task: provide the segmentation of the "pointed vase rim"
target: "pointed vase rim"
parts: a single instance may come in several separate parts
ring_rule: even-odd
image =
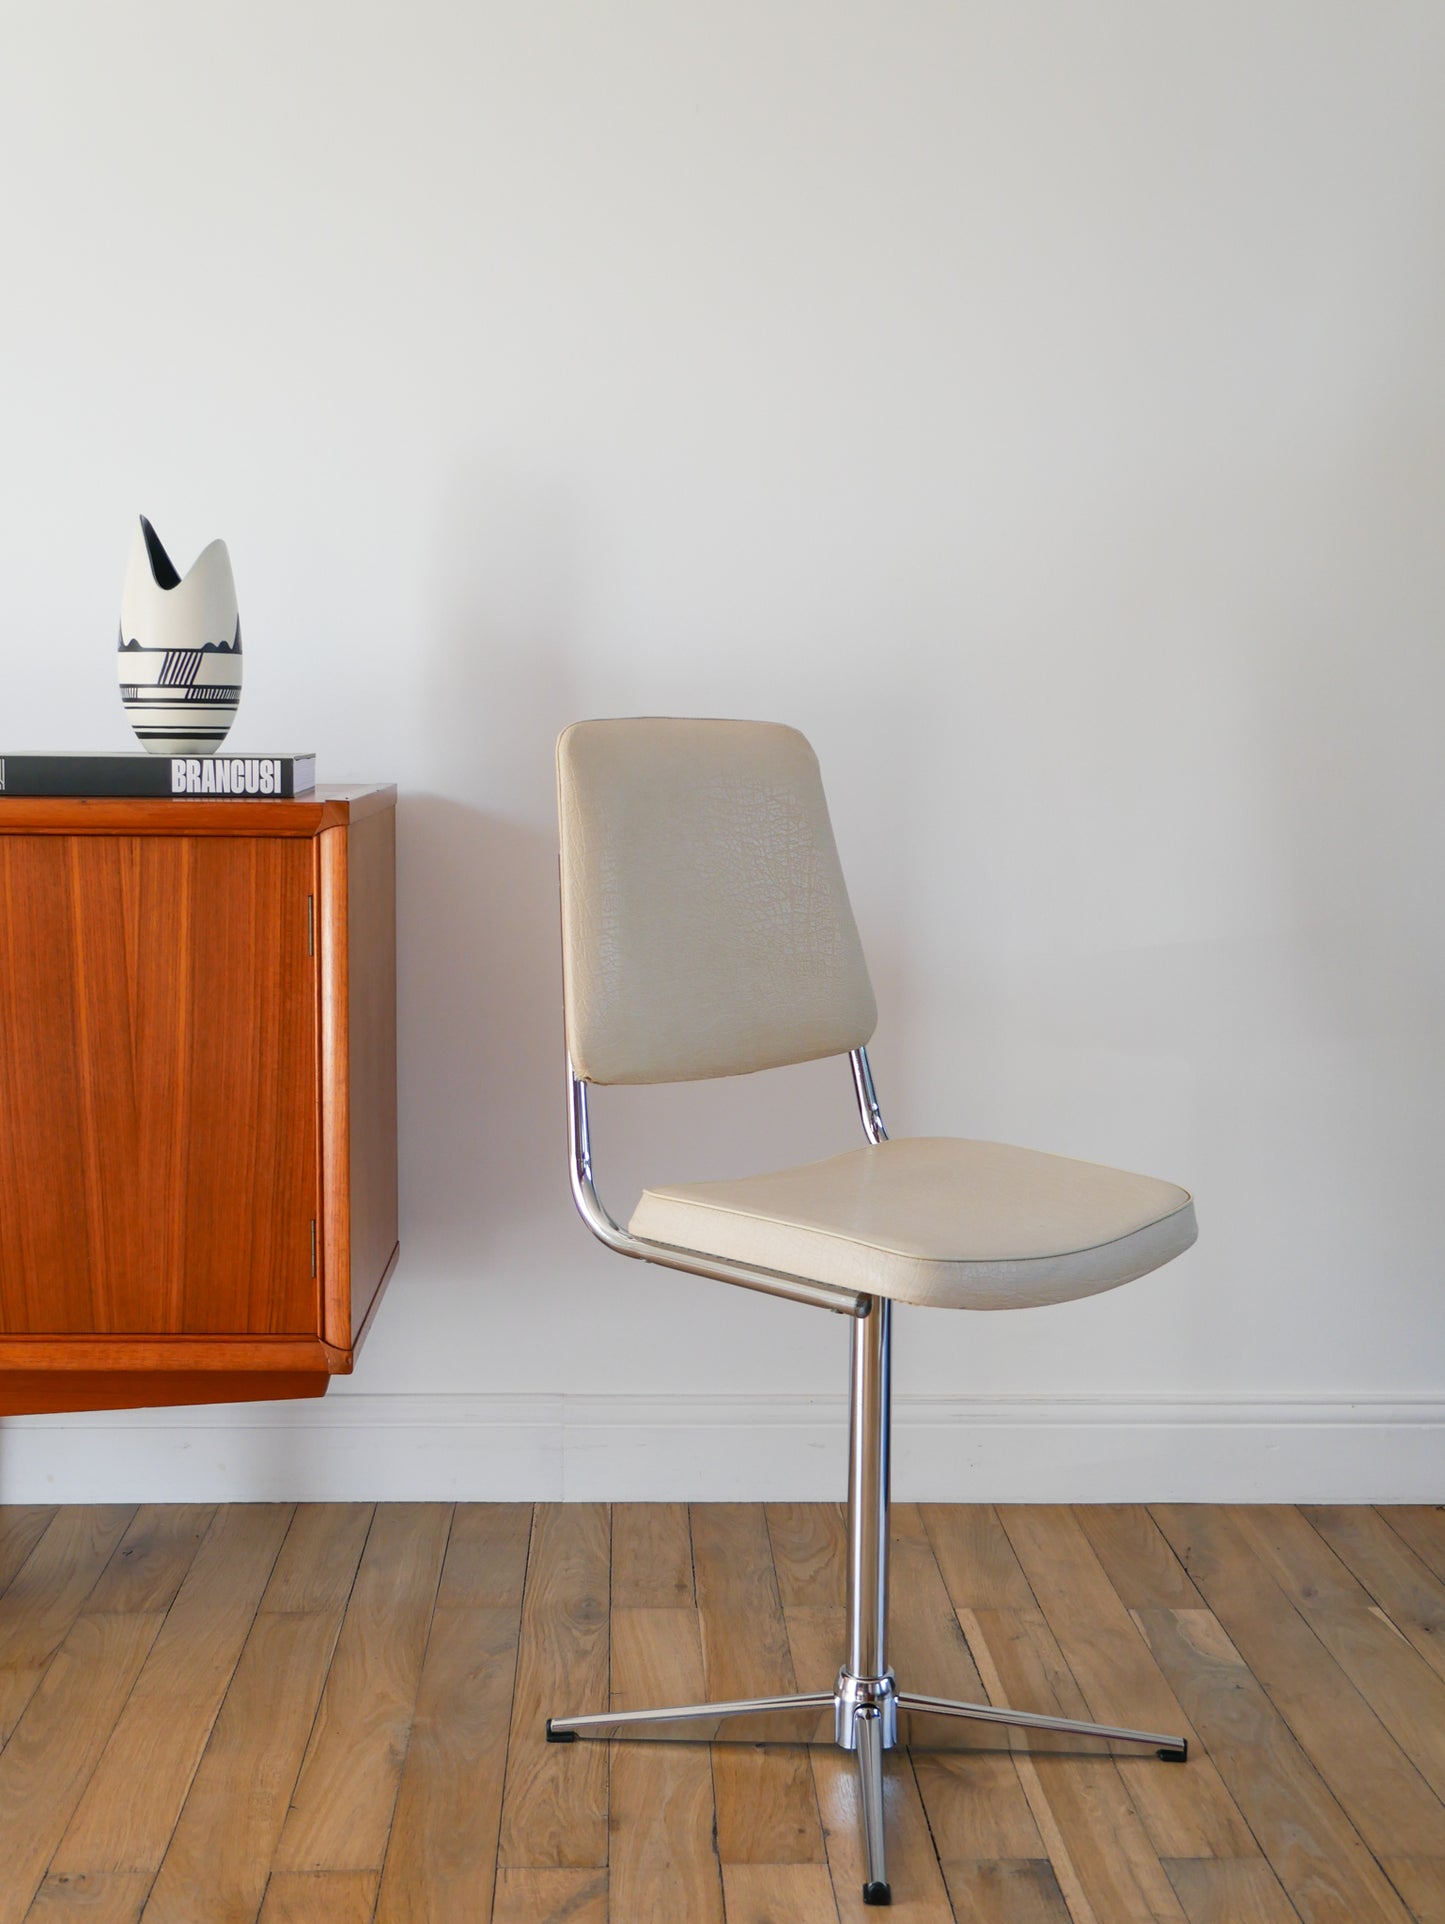
[[[138,517],[152,583],[159,592],[171,593],[191,578],[204,561],[216,550],[227,553],[225,541],[220,538],[213,539],[200,551],[183,575],[177,568],[146,515],[142,514]],[[168,573],[171,577],[168,581],[161,576]]]

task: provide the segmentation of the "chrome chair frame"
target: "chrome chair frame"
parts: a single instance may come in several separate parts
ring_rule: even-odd
[[[593,1234],[617,1253],[843,1313],[852,1318],[848,1501],[847,1650],[833,1691],[547,1719],[546,1736],[551,1742],[650,1736],[675,1740],[829,1742],[857,1754],[866,1863],[863,1902],[874,1906],[891,1903],[884,1841],[883,1754],[899,1744],[899,1712],[1148,1746],[1167,1762],[1187,1759],[1186,1738],[921,1695],[899,1688],[886,1656],[890,1453],[891,1305],[890,1301],[636,1237],[609,1217],[597,1194],[593,1178],[586,1085],[569,1062],[569,1138],[572,1190],[579,1213]],[[849,1054],[864,1136],[875,1146],[887,1139],[866,1050],[860,1046]]]

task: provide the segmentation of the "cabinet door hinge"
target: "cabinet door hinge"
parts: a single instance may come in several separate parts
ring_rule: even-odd
[[[317,1272],[317,1228],[316,1219],[312,1218],[310,1222],[311,1266],[311,1274],[314,1279]]]
[[[315,895],[308,895],[307,902],[307,956],[315,956]]]

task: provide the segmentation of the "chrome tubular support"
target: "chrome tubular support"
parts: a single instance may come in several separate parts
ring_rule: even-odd
[[[862,1126],[869,1143],[875,1146],[888,1139],[874,1085],[866,1047],[861,1046],[850,1052],[849,1058]]]
[[[891,1303],[880,1296],[853,1326],[851,1344],[848,1515],[848,1657],[839,1678],[838,1742],[851,1749],[857,1741],[857,1717],[864,1703],[876,1703],[882,1748],[892,1748],[897,1742],[896,1688],[886,1660],[888,1542],[890,1485]],[[850,1051],[850,1063],[862,1126],[869,1143],[876,1146],[887,1139],[865,1046]]]
[[[568,1063],[569,1091],[569,1165],[574,1203],[586,1226],[602,1242],[621,1253],[630,1254],[626,1232],[611,1218],[598,1197],[593,1176],[587,1086]]]
[[[899,1738],[898,1716],[900,1701],[895,1678],[891,1670],[878,1677],[854,1677],[845,1666],[839,1671],[834,1693],[834,1740],[841,1749],[855,1749],[858,1741],[858,1720],[865,1709],[877,1713],[882,1750],[896,1748]]]
[[[887,1905],[892,1901],[887,1879],[885,1856],[881,1719],[877,1707],[865,1706],[856,1712],[856,1751],[859,1770],[866,1866],[863,1900],[865,1904]]]
[[[836,1707],[833,1693],[823,1692],[606,1713],[548,1719],[546,1729],[548,1742],[565,1742],[585,1737],[617,1740],[651,1735],[675,1741],[773,1741],[812,1742],[829,1735]],[[749,1720],[772,1718],[778,1729],[758,1731]]]
[[[587,1083],[576,1074],[569,1059],[569,1161],[571,1188],[575,1206],[591,1233],[616,1253],[855,1317],[867,1315],[870,1297],[847,1289],[723,1259],[634,1236],[611,1218],[598,1196],[593,1177],[587,1090]]]
[[[971,1720],[1020,1729],[1088,1737],[1117,1742],[1135,1743],[1154,1748],[1166,1759],[1183,1762],[1187,1755],[1187,1740],[1175,1735],[1147,1732],[988,1705],[975,1705],[903,1692],[898,1694],[898,1707],[901,1711]]]
[[[855,1322],[852,1329],[848,1520],[848,1652],[845,1670],[855,1680],[881,1680],[888,1676],[886,1655],[890,1448],[891,1303],[885,1298],[873,1298],[868,1314]]]

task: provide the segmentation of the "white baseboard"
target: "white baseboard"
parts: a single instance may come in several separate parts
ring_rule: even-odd
[[[0,1422],[0,1502],[463,1499],[478,1500],[820,1500],[842,1496],[847,1413],[838,1397],[690,1395],[380,1395],[336,1391],[322,1401],[13,1418]],[[894,1401],[894,1491],[898,1499],[940,1501],[1224,1501],[1445,1502],[1445,1399],[1168,1399],[910,1396]]]

